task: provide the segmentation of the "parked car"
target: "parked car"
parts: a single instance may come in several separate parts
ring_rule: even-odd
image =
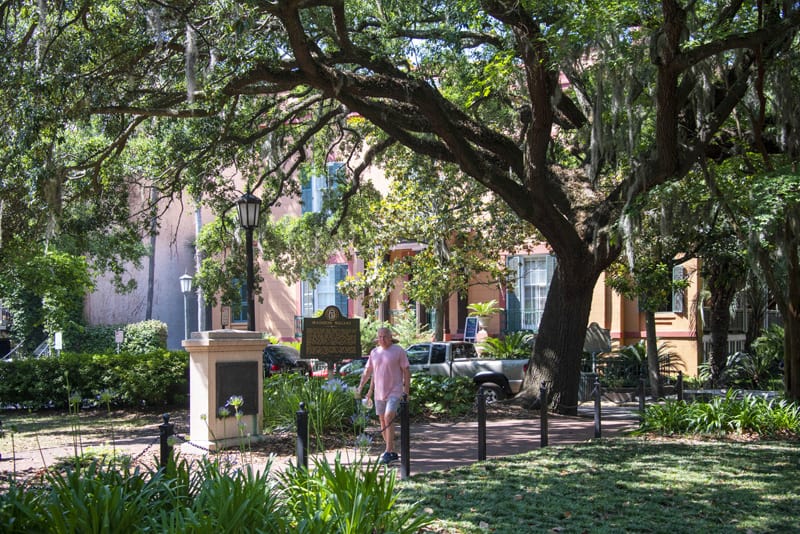
[[[263,352],[263,358],[264,376],[267,377],[275,373],[290,371],[295,372],[307,372],[308,368],[306,363],[300,359],[300,354],[298,350],[291,346],[278,344],[271,344],[266,346]]]
[[[432,375],[453,376],[469,376],[477,386],[483,388],[487,395],[487,402],[492,402],[510,397],[519,392],[529,359],[490,359],[480,358],[473,343],[457,341],[448,342],[426,342],[412,345],[406,350],[412,372],[421,372]]]
[[[365,357],[355,358],[347,361],[341,365],[338,369],[339,375],[344,376],[350,374],[362,374],[366,365],[368,360],[368,356],[363,356]]]

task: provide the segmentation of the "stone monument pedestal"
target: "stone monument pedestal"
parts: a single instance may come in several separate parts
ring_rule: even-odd
[[[258,332],[231,330],[214,330],[192,333],[191,338],[183,341],[182,345],[189,353],[189,382],[190,390],[189,425],[190,443],[212,451],[239,445],[244,441],[257,439],[261,436],[263,412],[263,350],[269,342]],[[241,405],[238,409],[240,417],[236,417],[236,409],[227,402],[233,397],[241,397]],[[228,410],[229,415],[221,418],[220,409]]]

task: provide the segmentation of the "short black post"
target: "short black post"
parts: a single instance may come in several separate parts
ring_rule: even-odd
[[[595,438],[601,438],[601,386],[598,375],[595,375],[594,388],[594,434]]]
[[[174,434],[174,424],[169,422],[170,415],[166,413],[162,414],[163,423],[159,425],[160,445],[160,468],[166,468],[172,456],[173,447],[170,439]]]
[[[401,421],[400,438],[401,459],[400,474],[402,479],[406,479],[410,477],[410,418],[408,396],[404,394],[400,403],[400,417]]]
[[[644,414],[645,409],[646,381],[644,377],[641,377],[640,380],[639,393],[638,398],[639,396],[639,411]]]
[[[683,373],[679,370],[676,384],[677,400],[682,402],[684,399],[684,392]]]
[[[478,461],[482,461],[486,460],[486,397],[483,387],[479,388],[476,400],[477,404],[478,442]]]
[[[307,470],[308,468],[308,437],[309,433],[308,428],[308,414],[305,408],[305,402],[300,402],[299,409],[296,413],[297,436],[296,445],[297,465]]]
[[[548,407],[548,394],[546,382],[543,382],[540,388],[540,404],[541,430],[540,443],[542,448],[548,446],[548,423],[547,419]]]

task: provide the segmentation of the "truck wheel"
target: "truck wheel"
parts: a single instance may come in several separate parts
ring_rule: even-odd
[[[479,387],[484,390],[485,401],[487,405],[501,400],[506,398],[505,392],[498,386],[494,384],[484,384]]]

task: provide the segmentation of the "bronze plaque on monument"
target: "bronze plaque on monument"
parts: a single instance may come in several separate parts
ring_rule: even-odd
[[[216,369],[217,410],[225,406],[229,398],[233,396],[239,396],[243,398],[243,405],[240,409],[240,413],[247,415],[258,413],[258,362],[243,361],[241,362],[216,362]],[[227,407],[232,415],[234,415],[234,407]]]
[[[317,318],[303,318],[301,358],[306,359],[318,359],[331,365],[344,359],[361,357],[360,319],[350,319],[342,316],[340,310],[335,306],[327,306],[323,312],[322,316]]]

